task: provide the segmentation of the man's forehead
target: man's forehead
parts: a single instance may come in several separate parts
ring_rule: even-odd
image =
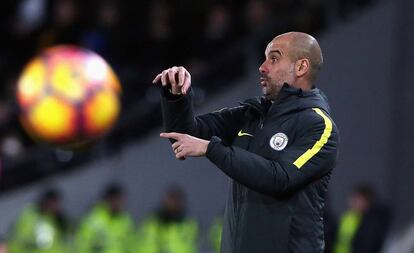
[[[270,43],[269,42],[265,50],[265,54],[268,54],[271,50],[273,46],[273,45],[274,44],[272,40]]]
[[[277,39],[272,40],[267,46],[265,50],[265,55],[266,55],[273,51],[278,51],[281,53],[282,53],[287,50],[286,49],[288,45],[288,42],[283,40]]]

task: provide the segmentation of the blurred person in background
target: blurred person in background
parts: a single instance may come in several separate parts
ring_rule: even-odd
[[[334,253],[375,253],[380,252],[388,231],[390,223],[390,213],[387,207],[380,203],[379,202],[374,191],[371,186],[364,184],[355,187],[349,198],[349,208],[341,217],[336,238]]]
[[[39,50],[58,44],[78,44],[79,42],[82,29],[80,6],[79,0],[48,0],[46,5],[47,15],[48,18],[42,27],[39,29],[37,39],[37,49]]]
[[[68,245],[69,223],[62,211],[61,206],[61,201],[62,201],[60,193],[56,189],[51,189],[44,192],[39,201],[36,205],[30,205],[25,208],[13,227],[11,231],[9,245],[9,252],[14,253],[63,253],[68,252]]]
[[[260,30],[264,30],[268,27],[270,22],[272,21],[271,12],[271,5],[268,1],[260,0],[248,0],[245,6],[245,22],[248,28],[248,32],[255,33],[257,33],[259,29]]]
[[[231,47],[240,36],[239,32],[234,24],[235,18],[230,8],[224,4],[214,4],[208,9],[205,26],[200,39],[197,43],[193,43],[192,47],[194,47],[195,57],[189,61],[191,69],[196,74],[204,72],[203,82],[210,84],[204,88],[209,89],[217,89],[222,88],[222,83],[230,81],[239,78],[245,64],[244,56],[239,54],[233,54],[233,57],[222,57],[230,52],[231,52]],[[232,66],[232,69],[225,69],[221,67],[224,65]]]
[[[125,49],[122,41],[126,34],[124,34],[124,30],[121,25],[121,13],[119,4],[114,0],[102,0],[97,3],[93,2],[85,3],[88,9],[93,10],[91,13],[93,19],[85,30],[82,35],[81,41],[81,45],[97,53],[107,60],[113,65],[117,66],[122,60],[120,51]]]
[[[145,98],[145,90],[148,84],[143,81],[149,79],[158,71],[159,65],[159,60],[166,64],[171,63],[173,59],[177,59],[180,47],[177,46],[176,41],[177,37],[174,28],[174,5],[169,1],[159,0],[149,1],[145,4],[144,11],[140,17],[135,17],[134,32],[128,32],[127,38],[122,41],[125,45],[117,51],[123,51],[122,58],[123,63],[128,63],[123,65],[122,72],[127,80],[123,84],[123,94],[129,94],[123,97],[123,108],[133,108],[137,102]],[[134,11],[139,12],[139,10]]]
[[[174,9],[172,4],[168,1],[161,0],[151,1],[148,7],[147,15],[145,36],[140,36],[144,39],[138,43],[140,43],[140,45],[133,47],[138,51],[131,51],[131,56],[138,56],[139,61],[142,65],[140,67],[144,72],[148,74],[148,77],[153,75],[159,67],[159,58],[164,65],[170,63],[177,58],[177,50],[181,48],[176,43],[176,35],[174,29]]]
[[[272,8],[273,10],[273,1],[255,0],[248,0],[244,6],[243,15],[243,21],[247,29],[246,32],[255,42],[254,48],[249,49],[254,51],[254,53],[258,55],[262,55],[263,51],[263,47],[267,45],[268,41],[269,30],[280,32],[285,32],[287,27],[289,31],[290,30],[288,25],[283,18],[283,17],[273,13]],[[275,15],[276,15],[278,22],[274,22]],[[276,7],[275,10],[279,10]]]
[[[124,191],[120,185],[112,184],[106,188],[102,201],[96,205],[82,221],[76,236],[76,253],[125,253],[134,252],[131,247],[131,241],[134,229],[133,219],[124,209],[124,204],[125,198]]]
[[[175,157],[180,160],[190,157],[198,157],[205,156],[222,171],[232,179],[232,185],[228,197],[225,214],[221,249],[223,253],[280,252],[324,252],[323,212],[325,197],[332,171],[336,163],[339,138],[338,129],[330,116],[330,110],[325,94],[314,86],[323,62],[322,52],[316,39],[308,34],[297,32],[289,32],[275,37],[264,50],[265,60],[259,68],[263,97],[247,100],[238,107],[228,108],[195,117],[192,101],[191,74],[183,67],[174,67],[164,70],[154,78],[153,83],[162,82],[162,101],[163,117],[166,133],[161,133],[160,137],[170,139]]]
[[[25,0],[21,1],[0,1],[3,2],[9,2],[8,6],[0,6],[3,20],[1,21],[0,28],[2,32],[2,39],[0,43],[0,78],[2,85],[0,93],[5,92],[4,88],[8,89],[9,83],[14,83],[14,78],[21,70],[23,64],[33,53],[36,48],[36,38],[38,29],[44,24],[45,4],[43,0]]]
[[[194,253],[198,252],[197,242],[198,236],[198,226],[197,222],[186,215],[185,196],[181,188],[175,186],[168,189],[163,197],[161,205],[158,211],[142,222],[138,230],[137,240],[138,244],[136,253],[162,253],[166,252],[171,253]]]
[[[4,238],[0,236],[0,253],[8,253],[8,250],[6,242]]]
[[[221,241],[223,224],[223,220],[222,216],[218,216],[214,218],[209,230],[209,242],[211,246],[215,253],[220,253],[221,245]]]

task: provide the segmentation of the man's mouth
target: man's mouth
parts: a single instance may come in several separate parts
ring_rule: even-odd
[[[261,86],[266,86],[267,84],[267,78],[262,77],[261,76],[260,81]]]

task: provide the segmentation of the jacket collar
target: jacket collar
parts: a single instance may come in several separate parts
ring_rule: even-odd
[[[286,83],[284,83],[277,97],[274,101],[274,103],[279,104],[289,97],[293,96],[302,97],[306,97],[314,95],[319,92],[318,91],[314,85],[311,90],[307,91],[305,91],[300,88],[296,88]]]
[[[321,91],[314,86],[311,90],[307,91],[293,87],[286,83],[282,87],[277,97],[273,102],[263,96],[250,99],[240,103],[242,105],[246,105],[250,107],[261,115],[263,116],[267,114],[268,110],[272,115],[278,116],[295,110],[301,110],[310,107],[318,107],[323,109],[329,112],[329,109],[326,103],[326,98]]]

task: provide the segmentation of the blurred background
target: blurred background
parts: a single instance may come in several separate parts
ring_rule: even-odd
[[[170,66],[185,66],[192,74],[197,113],[201,113],[236,105],[246,98],[260,94],[258,68],[263,60],[265,46],[275,35],[292,30],[310,33],[320,42],[324,55],[324,66],[317,84],[328,96],[334,118],[341,132],[340,158],[330,183],[325,215],[326,252],[414,252],[414,203],[413,199],[414,157],[410,153],[414,135],[413,101],[410,96],[414,89],[414,73],[410,68],[414,63],[414,14],[414,2],[407,0],[287,0],[197,1],[183,0],[161,1],[93,0],[8,0],[0,2],[0,252],[105,252],[109,253],[140,252],[218,252],[221,219],[230,180],[204,158],[175,161],[168,141],[158,138],[162,128],[158,88],[150,83],[157,73]],[[19,122],[19,108],[15,96],[17,79],[27,62],[44,49],[58,44],[74,44],[97,52],[113,67],[122,84],[121,111],[119,119],[111,132],[97,142],[83,149],[73,151],[35,142],[26,134]]]

